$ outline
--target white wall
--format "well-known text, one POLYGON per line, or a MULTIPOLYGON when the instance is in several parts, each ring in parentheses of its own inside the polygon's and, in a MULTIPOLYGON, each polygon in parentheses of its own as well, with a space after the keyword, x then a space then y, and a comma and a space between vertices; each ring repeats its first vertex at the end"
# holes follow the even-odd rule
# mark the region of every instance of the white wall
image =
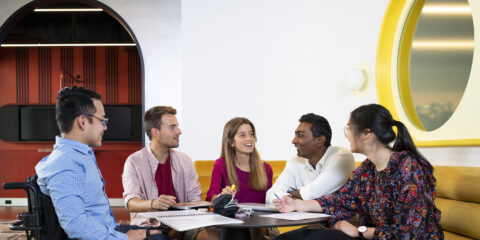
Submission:
MULTIPOLYGON (((362 104, 377 102, 374 83, 364 98, 358 98, 340 86, 342 79, 359 62, 367 62, 373 75, 379 31, 388 2, 384 0, 356 1, 312 0, 249 0, 235 1, 213 0, 140 0, 136 1, 118 0, 100 0, 120 15, 132 29, 139 42, 144 58, 146 92, 145 101, 146 109, 155 105, 172 105, 179 110, 179 118, 183 132, 180 149, 196 160, 215 159, 219 156, 222 129, 226 121, 235 116, 243 116, 251 119, 258 130, 258 148, 264 160, 281 160, 296 155, 291 140, 299 118, 304 113, 312 112, 326 116, 333 128, 332 144, 348 147, 348 143, 343 136, 343 127, 351 110, 362 104)), ((421 150, 433 164, 479 166, 480 147, 430 148, 421 150)), ((2 0, 0 24, 17 8, 29 1, 2 0)))

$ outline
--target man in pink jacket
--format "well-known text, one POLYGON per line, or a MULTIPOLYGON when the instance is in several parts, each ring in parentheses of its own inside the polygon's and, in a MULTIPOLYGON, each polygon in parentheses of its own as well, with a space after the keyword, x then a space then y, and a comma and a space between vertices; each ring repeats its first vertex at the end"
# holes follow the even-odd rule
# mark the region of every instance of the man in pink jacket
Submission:
POLYGON ((151 141, 149 145, 138 151, 130 155, 125 162, 122 178, 124 190, 123 197, 126 208, 131 214, 131 225, 136 225, 147 226, 152 224, 149 220, 138 215, 137 212, 141 212, 155 210, 166 210, 171 206, 176 203, 201 201, 201 190, 194 164, 190 157, 183 153, 172 149, 179 147, 179 137, 181 133, 178 122, 175 116, 176 111, 173 107, 157 106, 148 110, 144 116, 145 131, 151 141))

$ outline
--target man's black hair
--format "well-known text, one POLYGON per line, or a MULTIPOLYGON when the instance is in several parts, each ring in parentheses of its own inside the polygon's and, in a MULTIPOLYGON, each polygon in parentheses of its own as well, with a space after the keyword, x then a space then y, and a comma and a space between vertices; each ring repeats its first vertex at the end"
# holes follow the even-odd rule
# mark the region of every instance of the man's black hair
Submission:
MULTIPOLYGON (((65 133, 70 132, 73 126, 74 119, 79 116, 83 114, 94 114, 96 111, 92 98, 93 99, 101 100, 101 96, 95 92, 91 90, 81 87, 74 86, 70 88, 66 87, 62 89, 58 92, 57 98, 56 109, 56 121, 59 128, 60 132, 65 133)), ((88 118, 89 122, 93 122, 91 118, 88 118)))
POLYGON ((304 115, 299 119, 299 122, 303 122, 310 123, 312 124, 311 129, 310 129, 314 138, 320 137, 321 135, 325 136, 326 140, 325 141, 325 147, 329 147, 331 145, 331 141, 332 133, 331 128, 328 122, 324 117, 317 115, 313 113, 309 113, 304 115))

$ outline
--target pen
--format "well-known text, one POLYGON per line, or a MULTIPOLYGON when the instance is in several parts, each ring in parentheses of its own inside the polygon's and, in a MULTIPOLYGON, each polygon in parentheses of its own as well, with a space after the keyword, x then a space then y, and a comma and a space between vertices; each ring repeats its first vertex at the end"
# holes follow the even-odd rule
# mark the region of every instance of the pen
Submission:
POLYGON ((231 187, 232 192, 235 188, 235 184, 232 184, 231 187))
POLYGON ((280 199, 276 193, 274 193, 275 197, 280 200, 280 199))

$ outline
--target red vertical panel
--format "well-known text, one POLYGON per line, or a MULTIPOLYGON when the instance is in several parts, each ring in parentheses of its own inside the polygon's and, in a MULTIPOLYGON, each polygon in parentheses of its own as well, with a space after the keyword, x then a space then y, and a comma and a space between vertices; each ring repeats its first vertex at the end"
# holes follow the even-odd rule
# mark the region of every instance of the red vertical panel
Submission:
POLYGON ((106 47, 105 66, 106 95, 105 99, 107 104, 118 104, 118 47, 106 47))
POLYGON ((15 48, 0 48, 0 92, 1 90, 0 97, 0 106, 8 104, 16 104, 16 65, 15 48))
POLYGON ((96 92, 100 94, 102 98, 103 103, 106 103, 106 90, 105 83, 106 85, 105 73, 106 69, 105 68, 105 47, 96 47, 96 92))
POLYGON ((128 52, 128 48, 124 47, 120 47, 118 53, 118 103, 121 104, 128 104, 128 52))
POLYGON ((39 94, 39 104, 50 104, 51 96, 51 83, 52 79, 51 58, 51 48, 43 47, 38 48, 38 62, 39 84, 38 90, 39 94))
POLYGON ((131 104, 141 104, 141 92, 142 94, 141 85, 141 66, 138 51, 137 52, 135 48, 135 51, 129 51, 128 54, 128 89, 129 101, 127 101, 131 104))
POLYGON ((74 82, 72 86, 74 85, 77 86, 84 86, 84 84, 83 79, 84 81, 85 77, 83 73, 83 47, 74 47, 73 50, 73 70, 72 74, 76 79, 78 75, 79 77, 79 79, 82 80, 82 82, 74 82))
POLYGON ((16 51, 16 103, 19 104, 28 104, 28 86, 29 88, 28 79, 28 49, 24 48, 17 48, 16 51))
POLYGON ((62 74, 62 78, 60 83, 61 83, 61 88, 68 86, 69 87, 74 86, 74 76, 76 75, 74 71, 74 48, 72 47, 62 47, 60 50, 60 70, 62 74))
POLYGON ((61 50, 59 47, 55 47, 53 48, 52 49, 52 53, 51 60, 52 58, 51 64, 52 72, 51 93, 49 101, 50 101, 50 104, 55 104, 56 100, 56 97, 60 89, 60 85, 61 67, 60 69, 61 61, 61 50))
POLYGON ((91 90, 96 91, 96 63, 96 59, 95 55, 96 51, 95 47, 84 47, 83 50, 83 64, 84 86, 87 88, 91 90))
POLYGON ((29 54, 29 103, 32 104, 38 104, 39 95, 38 94, 39 77, 38 68, 38 48, 28 48, 29 54))

